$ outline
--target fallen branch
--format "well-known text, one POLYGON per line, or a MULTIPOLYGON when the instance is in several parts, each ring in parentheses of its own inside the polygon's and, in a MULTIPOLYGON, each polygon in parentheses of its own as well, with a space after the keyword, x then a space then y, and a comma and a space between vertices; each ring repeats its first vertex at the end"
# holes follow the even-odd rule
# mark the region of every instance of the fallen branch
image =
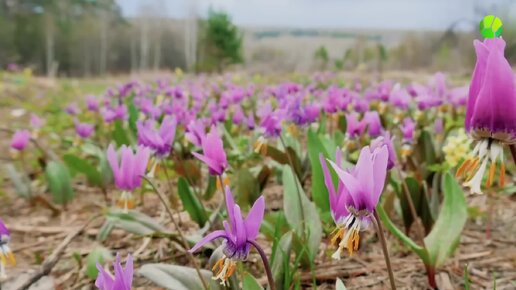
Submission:
POLYGON ((33 284, 43 277, 49 274, 57 263, 63 254, 65 250, 75 237, 79 235, 92 221, 100 216, 95 216, 87 221, 83 226, 71 232, 66 237, 63 241, 44 261, 41 267, 36 272, 32 273, 28 280, 15 290, 27 290, 33 284))

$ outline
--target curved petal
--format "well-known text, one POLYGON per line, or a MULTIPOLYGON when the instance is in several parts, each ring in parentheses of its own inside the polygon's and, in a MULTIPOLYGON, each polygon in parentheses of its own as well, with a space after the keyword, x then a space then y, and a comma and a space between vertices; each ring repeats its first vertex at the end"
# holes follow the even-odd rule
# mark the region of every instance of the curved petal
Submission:
POLYGON ((235 221, 235 212, 234 214, 235 208, 235 204, 233 196, 229 186, 225 186, 226 205, 228 217, 229 222, 230 222, 232 231, 234 231, 236 226, 235 221))
POLYGON ((487 59, 489 52, 486 45, 478 40, 474 40, 473 46, 474 44, 477 60, 473 72, 469 89, 469 94, 466 113, 465 124, 466 131, 469 131, 471 126, 471 120, 478 94, 482 86, 483 81, 486 67, 487 59))
POLYGON ((119 184, 118 183, 120 178, 120 171, 118 157, 113 144, 110 144, 107 150, 107 159, 109 163, 112 170, 114 179, 115 179, 115 183, 119 184))
POLYGON ((372 194, 374 188, 374 184, 373 167, 373 158, 371 152, 370 146, 366 146, 362 148, 360 153, 359 158, 356 165, 356 177, 359 183, 360 187, 364 192, 364 194, 368 195, 372 194))
POLYGON ((114 284, 112 289, 123 290, 131 290, 131 285, 126 282, 130 282, 126 280, 124 274, 125 274, 120 262, 120 257, 118 254, 117 257, 116 262, 112 265, 114 266, 115 278, 114 284))
POLYGON ((103 268, 101 264, 97 262, 96 266, 98 271, 98 273, 97 278, 95 282, 95 286, 100 289, 113 289, 114 280, 112 275, 103 268))
POLYGON ((245 220, 246 235, 248 240, 254 240, 258 234, 263 219, 265 208, 265 200, 263 196, 262 196, 256 200, 248 214, 245 220))
POLYGON ((200 248, 206 244, 214 240, 222 237, 228 239, 226 232, 227 231, 222 230, 218 230, 209 234, 202 239, 188 251, 191 253, 193 253, 195 252, 200 248))
POLYGON ((331 208, 333 209, 336 205, 337 199, 338 196, 336 194, 332 178, 328 168, 327 165, 326 161, 322 153, 319 156, 320 163, 323 171, 325 185, 329 193, 329 197, 330 207, 331 208))
POLYGON ((387 145, 383 145, 383 146, 375 150, 374 155, 373 173, 374 177, 374 188, 369 198, 370 201, 368 207, 369 210, 374 210, 378 202, 380 196, 384 188, 385 181, 387 172, 387 167, 389 156, 389 151, 387 145))
POLYGON ((192 152, 193 155, 198 159, 203 162, 208 166, 210 170, 214 172, 218 175, 222 174, 222 173, 216 161, 212 159, 205 155, 202 155, 196 152, 192 152))
POLYGON ((247 235, 245 226, 244 221, 242 217, 240 207, 237 205, 235 205, 235 212, 234 210, 235 216, 235 228, 234 232, 236 237, 236 241, 235 245, 238 247, 245 245, 247 242, 247 235))
POLYGON ((132 284, 134 268, 133 267, 133 257, 129 254, 127 258, 126 264, 125 266, 124 273, 125 281, 126 279, 128 285, 131 286, 132 284))

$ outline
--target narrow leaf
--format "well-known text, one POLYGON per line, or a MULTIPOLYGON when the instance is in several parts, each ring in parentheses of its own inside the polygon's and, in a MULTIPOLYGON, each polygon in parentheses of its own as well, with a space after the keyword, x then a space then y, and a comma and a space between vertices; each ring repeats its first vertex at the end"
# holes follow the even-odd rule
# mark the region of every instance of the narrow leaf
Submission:
POLYGON ((180 177, 178 183, 178 193, 182 202, 184 207, 189 214, 193 221, 195 221, 201 228, 207 222, 208 217, 202 204, 199 200, 197 196, 191 191, 187 181, 182 177, 180 177))

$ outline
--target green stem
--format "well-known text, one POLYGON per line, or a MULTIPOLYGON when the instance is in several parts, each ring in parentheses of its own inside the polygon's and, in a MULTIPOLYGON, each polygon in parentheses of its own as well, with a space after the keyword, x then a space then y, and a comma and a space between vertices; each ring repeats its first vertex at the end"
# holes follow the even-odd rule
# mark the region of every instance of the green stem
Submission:
POLYGON ((396 289, 394 277, 393 273, 390 259, 387 246, 386 241, 383 230, 381 224, 381 222, 375 209, 373 216, 374 215, 375 222, 377 227, 377 230, 382 247, 383 252, 385 261, 386 262, 387 270, 389 275, 389 279, 391 287, 392 290, 396 289))
POLYGON ((167 167, 164 162, 160 162, 162 166, 164 169, 165 178, 167 179, 167 185, 169 190, 170 198, 175 202, 174 206, 178 215, 179 221, 181 223, 182 223, 181 216, 179 213, 179 211, 177 209, 177 198, 179 197, 174 197, 173 195, 173 191, 170 177, 169 176, 167 167))
POLYGON ((193 254, 188 251, 189 246, 187 241, 181 229, 176 221, 174 217, 171 209, 168 205, 165 198, 162 194, 156 187, 151 180, 146 177, 147 176, 142 176, 143 180, 144 179, 150 184, 154 191, 158 196, 160 200, 164 206, 170 218, 177 230, 181 239, 187 255, 190 259, 198 275, 205 290, 209 290, 209 288, 205 281, 203 276, 193 254))

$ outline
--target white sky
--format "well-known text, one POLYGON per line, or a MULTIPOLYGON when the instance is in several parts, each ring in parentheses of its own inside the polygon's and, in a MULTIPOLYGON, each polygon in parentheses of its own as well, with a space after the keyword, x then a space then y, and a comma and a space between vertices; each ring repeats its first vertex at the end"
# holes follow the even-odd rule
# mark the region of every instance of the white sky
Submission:
POLYGON ((397 29, 424 29, 441 30, 460 19, 469 21, 470 25, 464 24, 465 28, 473 29, 485 13, 494 14, 504 19, 503 13, 514 16, 515 5, 509 0, 117 0, 126 16, 140 16, 143 6, 148 5, 155 14, 178 18, 183 18, 187 15, 190 8, 196 6, 199 15, 204 16, 210 7, 224 10, 231 14, 233 20, 237 25, 252 26, 314 28, 374 28, 397 29), (480 6, 483 12, 477 11, 480 6))

